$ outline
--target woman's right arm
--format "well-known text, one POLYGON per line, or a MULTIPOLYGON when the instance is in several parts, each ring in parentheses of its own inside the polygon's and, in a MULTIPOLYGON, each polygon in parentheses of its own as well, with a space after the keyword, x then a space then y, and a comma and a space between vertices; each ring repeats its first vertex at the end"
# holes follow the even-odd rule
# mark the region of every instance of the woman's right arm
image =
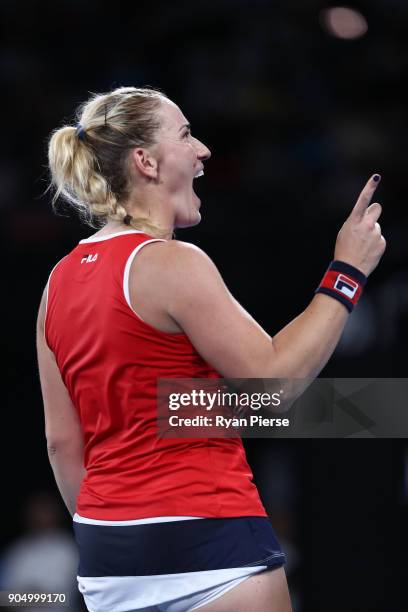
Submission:
MULTIPOLYGON (((154 289, 154 301, 164 305, 168 314, 188 336, 199 353, 225 378, 315 378, 327 362, 338 342, 347 319, 348 311, 340 302, 326 295, 316 294, 307 308, 275 336, 271 338, 230 294, 213 262, 198 248, 186 243, 172 241, 150 250, 152 268, 149 272, 161 280, 154 289)), ((380 204, 368 205, 378 184, 371 178, 363 190, 354 208, 338 235, 335 251, 335 259, 351 264, 368 276, 377 265, 385 249, 385 241, 376 222, 381 212, 380 204)))
POLYGON ((45 425, 48 455, 57 485, 69 512, 73 516, 76 509, 76 503, 81 483, 86 474, 84 463, 84 449, 83 434, 79 418, 62 378, 53 353, 46 343, 44 331, 46 308, 46 290, 44 290, 37 318, 37 354, 40 379, 44 405, 45 425))

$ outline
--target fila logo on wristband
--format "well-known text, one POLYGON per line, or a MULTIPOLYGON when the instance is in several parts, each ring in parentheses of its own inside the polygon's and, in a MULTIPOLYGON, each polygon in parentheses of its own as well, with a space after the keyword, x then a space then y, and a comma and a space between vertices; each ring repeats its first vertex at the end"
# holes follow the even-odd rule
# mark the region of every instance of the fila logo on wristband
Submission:
POLYGON ((339 274, 336 280, 333 288, 341 292, 345 295, 350 299, 354 298, 355 295, 360 285, 343 274, 339 274))
POLYGON ((351 312, 356 304, 366 283, 367 278, 361 271, 347 263, 337 260, 331 263, 322 280, 316 292, 325 294, 339 301, 351 312))

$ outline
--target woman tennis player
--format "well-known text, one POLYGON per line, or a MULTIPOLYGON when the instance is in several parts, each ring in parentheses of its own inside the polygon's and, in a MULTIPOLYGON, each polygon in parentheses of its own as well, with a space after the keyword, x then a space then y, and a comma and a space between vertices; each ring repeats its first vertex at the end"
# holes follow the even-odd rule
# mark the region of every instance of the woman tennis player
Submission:
POLYGON ((369 204, 380 177, 376 174, 368 181, 338 236, 333 260, 308 308, 272 339, 231 296, 213 262, 198 247, 172 239, 174 229, 200 223, 200 201, 193 189, 193 180, 202 174, 211 151, 191 134, 190 127, 181 110, 160 91, 129 87, 94 96, 78 110, 78 124, 55 130, 49 142, 49 161, 56 197, 63 196, 90 222, 100 221, 100 230, 79 244, 52 269, 39 309, 37 339, 49 458, 62 497, 72 516, 80 557, 78 584, 90 612, 129 612, 134 610, 176 612, 199 609, 210 612, 289 612, 291 608, 284 568, 285 559, 255 487, 240 438, 161 439, 155 434, 157 378, 314 378, 329 359, 368 276, 376 266, 386 247, 377 221, 382 210, 378 203, 369 204))

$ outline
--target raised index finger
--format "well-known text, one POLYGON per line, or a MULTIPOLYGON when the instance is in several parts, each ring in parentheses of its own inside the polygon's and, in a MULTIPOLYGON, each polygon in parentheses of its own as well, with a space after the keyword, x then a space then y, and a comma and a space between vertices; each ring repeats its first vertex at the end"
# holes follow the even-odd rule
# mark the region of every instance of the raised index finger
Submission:
POLYGON ((381 178, 379 174, 374 174, 368 181, 365 186, 361 192, 353 209, 351 214, 356 217, 362 218, 369 204, 381 178))

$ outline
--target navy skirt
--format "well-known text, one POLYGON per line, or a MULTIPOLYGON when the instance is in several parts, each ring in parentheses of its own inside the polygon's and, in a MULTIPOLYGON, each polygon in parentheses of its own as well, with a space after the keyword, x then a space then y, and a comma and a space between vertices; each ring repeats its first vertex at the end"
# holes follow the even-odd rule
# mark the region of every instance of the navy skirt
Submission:
POLYGON ((284 564, 285 558, 269 519, 265 517, 239 517, 237 518, 204 518, 196 520, 182 520, 170 522, 119 526, 80 523, 74 521, 73 525, 75 537, 79 548, 80 560, 78 575, 86 577, 131 576, 148 576, 166 574, 261 566, 276 567, 284 564))

